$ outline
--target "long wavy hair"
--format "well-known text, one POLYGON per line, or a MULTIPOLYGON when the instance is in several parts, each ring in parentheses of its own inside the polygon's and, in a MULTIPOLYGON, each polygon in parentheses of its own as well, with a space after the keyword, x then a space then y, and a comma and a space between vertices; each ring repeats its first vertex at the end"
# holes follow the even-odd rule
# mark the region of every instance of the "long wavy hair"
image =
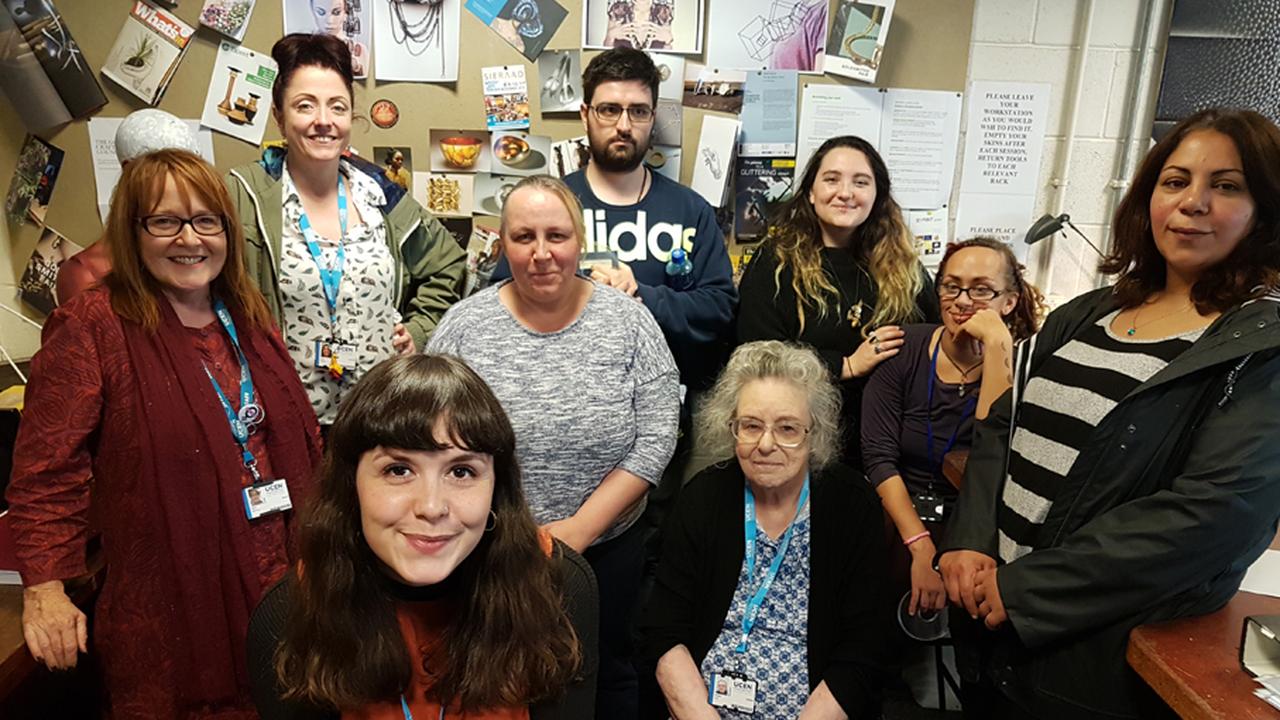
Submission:
POLYGON ((1154 241, 1150 215, 1150 201, 1165 162, 1188 135, 1201 130, 1213 130, 1229 137, 1239 153, 1249 193, 1255 204, 1255 227, 1224 260, 1203 272, 1190 291, 1198 313, 1220 312, 1262 295, 1280 284, 1280 129, 1266 117, 1252 110, 1214 108, 1200 111, 1183 120, 1149 152, 1139 168, 1131 186, 1118 207, 1114 219, 1114 243, 1110 253, 1099 264, 1100 272, 1119 275, 1114 291, 1122 307, 1134 308, 1165 286, 1167 266, 1154 241))
POLYGON ((362 454, 376 447, 436 451, 448 444, 493 457, 496 478, 491 509, 496 517, 475 548, 448 579, 457 594, 457 611, 442 637, 443 667, 431 668, 436 681, 430 693, 442 703, 459 702, 464 710, 525 705, 558 693, 576 676, 583 653, 567 614, 550 561, 539 544, 537 527, 523 497, 513 430, 498 400, 481 378, 457 358, 441 355, 414 355, 389 359, 372 368, 343 403, 329 436, 317 492, 303 511, 299 545, 302 568, 275 665, 285 697, 343 711, 394 698, 408 688, 413 661, 401 632, 385 572, 363 536, 355 473, 362 454), (432 436, 438 419, 450 430, 448 440, 432 436))
POLYGON ((991 237, 979 236, 966 240, 948 244, 935 278, 935 287, 940 288, 946 273, 947 263, 956 252, 970 247, 982 247, 995 251, 1003 260, 1005 272, 1004 282, 1008 290, 1017 294, 1017 301, 1012 312, 1004 318, 1014 342, 1028 338, 1036 333, 1048 309, 1040 290, 1025 279, 1025 268, 1017 259, 1010 245, 991 237))
POLYGON ((207 162, 191 152, 177 149, 165 149, 143 155, 126 164, 114 192, 103 238, 111 259, 111 271, 102 281, 111 292, 112 307, 117 314, 154 332, 159 325, 163 286, 147 269, 142 259, 140 247, 142 228, 140 218, 149 215, 162 202, 167 181, 171 179, 186 204, 198 198, 210 212, 222 216, 226 242, 226 257, 221 273, 211 282, 211 293, 259 329, 271 328, 274 322, 261 293, 248 276, 245 265, 244 236, 235 210, 223 180, 207 162))
POLYGON ((841 395, 833 383, 828 369, 812 349, 803 345, 775 340, 749 342, 736 348, 711 390, 699 407, 695 420, 701 444, 717 458, 733 457, 736 444, 730 425, 736 417, 739 396, 746 385, 755 380, 778 379, 791 383, 803 391, 808 401, 810 416, 809 439, 809 466, 815 473, 835 459, 840 449, 841 428, 840 423, 841 395))
POLYGON ((898 323, 920 318, 916 298, 924 283, 921 267, 900 208, 892 198, 889 172, 882 158, 871 144, 857 136, 836 136, 824 142, 809 161, 799 186, 791 197, 780 206, 776 220, 768 232, 769 242, 778 262, 774 285, 780 290, 782 269, 789 267, 792 272, 792 287, 797 297, 796 310, 802 332, 809 312, 821 318, 839 306, 840 293, 824 269, 820 251, 823 246, 821 225, 809 197, 824 159, 835 148, 849 148, 863 153, 872 169, 876 196, 866 221, 855 229, 851 245, 877 285, 877 300, 870 322, 861 326, 864 335, 879 325, 898 323))

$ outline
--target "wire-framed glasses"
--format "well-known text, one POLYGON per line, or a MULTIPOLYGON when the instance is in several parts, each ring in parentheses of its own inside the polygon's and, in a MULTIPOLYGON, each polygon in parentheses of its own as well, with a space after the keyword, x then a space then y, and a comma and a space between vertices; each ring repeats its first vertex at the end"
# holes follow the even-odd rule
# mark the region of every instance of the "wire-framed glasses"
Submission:
POLYGON ((743 417, 734 419, 730 423, 732 433, 739 442, 747 444, 754 444, 761 441, 766 432, 770 432, 776 445, 786 448, 794 448, 800 446, 804 441, 809 431, 808 426, 792 421, 783 421, 775 424, 771 424, 755 418, 743 417))

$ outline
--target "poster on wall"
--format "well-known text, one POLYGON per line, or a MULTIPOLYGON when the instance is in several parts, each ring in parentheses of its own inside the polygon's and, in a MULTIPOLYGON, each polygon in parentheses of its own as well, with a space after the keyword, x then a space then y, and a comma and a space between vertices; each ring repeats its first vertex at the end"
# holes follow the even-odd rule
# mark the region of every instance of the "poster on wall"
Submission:
POLYGON ((491 163, 491 154, 489 148, 490 134, 484 131, 437 129, 433 129, 429 131, 430 157, 430 170, 435 173, 478 172, 489 172, 491 163))
POLYGON ((361 0, 374 3, 374 37, 375 79, 388 81, 453 82, 457 80, 460 30, 460 0, 439 0, 435 2, 423 2, 419 0, 361 0))
POLYGON ((499 131, 493 133, 491 149, 495 169, 503 173, 522 175, 547 174, 549 159, 551 151, 551 140, 549 136, 536 135, 520 132, 499 131))
POLYGON ((568 11, 554 0, 467 0, 465 7, 468 11, 531 61, 538 59, 548 42, 567 16, 568 11))
POLYGON ((884 93, 877 89, 812 83, 806 83, 803 89, 797 133, 796 166, 797 175, 802 175, 810 158, 819 146, 829 138, 841 135, 854 135, 874 142, 879 136, 884 93))
POLYGON ((826 73, 838 75, 869 83, 875 82, 881 62, 886 39, 892 18, 895 0, 839 0, 831 26, 821 70, 826 73))
POLYGON ((554 142, 551 147, 551 169, 555 176, 562 177, 587 166, 591 157, 588 139, 585 135, 561 141, 554 142))
POLYGON ((199 19, 200 24, 238 42, 242 40, 252 14, 256 0, 205 0, 199 19))
POLYGON ((257 146, 261 144, 263 135, 270 118, 271 90, 278 68, 270 56, 223 40, 219 45, 201 119, 201 125, 257 146))
POLYGON ((487 129, 493 130, 522 129, 530 127, 530 110, 525 69, 524 65, 481 67, 487 129))
POLYGON ((474 207, 474 189, 475 175, 463 173, 428 173, 416 172, 414 176, 414 199, 433 214, 442 217, 461 217, 470 218, 474 207))
POLYGON ((705 60, 708 66, 725 68, 759 70, 792 70, 809 73, 817 71, 827 40, 828 3, 824 0, 709 0, 707 10, 708 24, 715 29, 707 38, 705 60))
POLYGON ((63 161, 64 151, 33 135, 28 135, 20 151, 17 164, 10 184, 6 202, 6 213, 11 224, 22 225, 29 219, 38 224, 44 223, 47 210, 63 161))
POLYGON ((670 55, 662 53, 650 52, 649 54, 659 74, 659 86, 658 99, 679 101, 683 98, 686 59, 678 55, 670 55))
POLYGON ((644 164, 653 171, 658 173, 678 183, 680 182, 680 174, 682 154, 682 148, 677 145, 652 145, 648 151, 644 160, 644 164))
POLYGON ((412 149, 406 146, 401 147, 389 146, 374 146, 372 160, 380 165, 387 180, 396 184, 406 191, 410 191, 413 185, 413 176, 412 149))
POLYGON ((796 162, 791 158, 773 158, 739 157, 736 162, 734 237, 737 242, 754 242, 763 239, 768 228, 771 216, 791 190, 796 162))
POLYGON ((59 268, 64 261, 83 249, 69 241, 60 233, 52 228, 45 226, 19 282, 19 292, 23 302, 42 313, 51 314, 57 305, 55 292, 59 268))
POLYGON ((501 216, 503 206, 508 196, 522 178, 515 176, 484 173, 475 174, 474 191, 474 213, 484 215, 501 216))
POLYGON ((743 124, 739 150, 740 155, 756 157, 795 157, 796 148, 797 110, 798 99, 797 72, 788 70, 775 71, 748 71, 744 89, 744 100, 741 118, 743 124))
POLYGON ((582 42, 583 48, 600 49, 626 47, 644 50, 656 50, 672 53, 697 54, 702 52, 703 20, 703 0, 584 0, 582 42))
POLYGON ((581 82, 581 53, 577 50, 551 50, 542 53, 538 58, 538 77, 540 81, 540 106, 542 114, 555 113, 570 113, 577 114, 583 101, 583 90, 581 82))
POLYGON ((323 33, 335 36, 344 42, 350 50, 355 78, 363 78, 367 76, 370 60, 371 29, 370 4, 379 0, 283 0, 284 34, 299 33, 323 33))
POLYGON ((684 89, 682 104, 686 107, 730 113, 741 113, 744 98, 744 89, 747 71, 707 67, 697 63, 686 63, 684 89))
POLYGON ((195 31, 194 27, 185 23, 175 15, 157 9, 142 0, 136 0, 102 68, 102 74, 130 93, 152 106, 159 102, 187 48, 195 31))
POLYGON ((690 187, 716 208, 721 208, 733 168, 733 159, 740 127, 740 121, 715 115, 708 115, 703 118, 696 154, 692 157, 694 168, 690 187))
POLYGON ((904 218, 913 237, 916 252, 923 266, 931 272, 937 269, 945 252, 947 242, 948 211, 945 206, 934 210, 904 210, 904 218))
MULTIPOLYGON (((88 120, 88 127, 93 163, 98 211, 101 221, 105 224, 108 216, 112 194, 122 172, 122 168, 115 150, 115 135, 124 118, 93 117, 88 120)), ((210 130, 200 127, 200 119, 187 119, 182 121, 189 127, 192 134, 196 137, 201 156, 212 165, 216 165, 214 155, 212 134, 210 130)))
POLYGON ((107 100, 95 76, 95 71, 83 54, 64 19, 51 2, 27 2, 20 0, 9 0, 0 4, 0 37, 4 38, 0 55, 3 59, 3 74, 0 78, 0 87, 29 130, 41 130, 84 117, 106 104, 107 100))
POLYGON ((890 88, 884 92, 881 127, 877 147, 889 168, 894 197, 902 208, 930 209, 944 206, 950 199, 955 173, 961 113, 961 96, 956 92, 890 88))

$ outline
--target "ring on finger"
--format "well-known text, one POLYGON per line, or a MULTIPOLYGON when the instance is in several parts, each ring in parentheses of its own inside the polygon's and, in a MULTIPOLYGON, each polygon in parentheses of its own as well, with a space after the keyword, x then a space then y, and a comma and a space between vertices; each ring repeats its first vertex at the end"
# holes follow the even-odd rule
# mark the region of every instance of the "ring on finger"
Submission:
POLYGON ((880 354, 882 349, 881 348, 878 343, 873 346, 873 352, 876 354, 880 354))
POLYGON ((879 339, 874 333, 868 334, 867 340, 874 344, 879 344, 879 339))

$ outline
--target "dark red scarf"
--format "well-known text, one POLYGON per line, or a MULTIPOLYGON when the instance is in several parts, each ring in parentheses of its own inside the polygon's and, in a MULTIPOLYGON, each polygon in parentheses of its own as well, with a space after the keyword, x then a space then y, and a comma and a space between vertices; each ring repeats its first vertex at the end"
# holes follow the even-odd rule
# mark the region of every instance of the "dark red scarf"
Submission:
MULTIPOLYGON (((244 643, 250 614, 266 589, 261 586, 242 498, 242 467, 240 449, 233 439, 225 415, 188 334, 168 302, 160 298, 161 322, 156 333, 128 321, 121 322, 140 396, 141 487, 147 492, 151 510, 137 522, 155 522, 168 541, 171 566, 164 584, 171 592, 165 603, 171 609, 179 697, 194 704, 222 703, 237 698, 247 686, 244 643)), ((277 331, 253 328, 241 315, 232 313, 259 399, 267 413, 262 427, 274 477, 287 479, 295 514, 309 493, 320 452, 314 413, 277 331)))

